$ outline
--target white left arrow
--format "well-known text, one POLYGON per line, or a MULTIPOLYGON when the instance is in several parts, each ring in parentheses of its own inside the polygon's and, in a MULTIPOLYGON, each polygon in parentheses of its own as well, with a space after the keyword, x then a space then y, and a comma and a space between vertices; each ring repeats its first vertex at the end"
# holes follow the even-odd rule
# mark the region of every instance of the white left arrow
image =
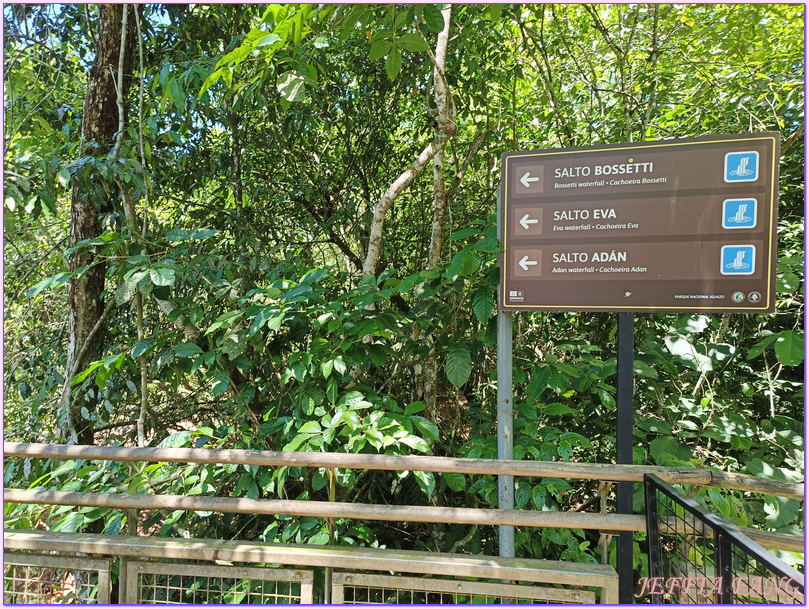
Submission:
POLYGON ((538 177, 529 177, 531 172, 526 172, 520 179, 521 182, 526 188, 530 188, 530 183, 537 182, 541 179, 538 177))
POLYGON ((528 230, 531 224, 536 224, 540 223, 538 219, 529 219, 529 214, 525 214, 519 222, 523 227, 524 229, 528 230))
POLYGON ((538 264, 538 261, 528 260, 528 255, 526 255, 519 261, 519 265, 523 270, 528 271, 530 266, 534 266, 538 264))

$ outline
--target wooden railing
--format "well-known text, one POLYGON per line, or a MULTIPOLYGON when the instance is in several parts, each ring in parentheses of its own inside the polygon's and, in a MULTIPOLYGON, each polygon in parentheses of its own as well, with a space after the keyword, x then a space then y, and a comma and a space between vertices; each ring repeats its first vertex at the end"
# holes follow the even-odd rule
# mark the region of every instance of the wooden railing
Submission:
MULTIPOLYGON (((403 471, 415 471, 599 480, 607 482, 642 481, 644 473, 651 473, 670 483, 710 486, 799 499, 804 499, 804 485, 709 469, 532 461, 462 459, 446 457, 236 450, 228 449, 142 448, 33 444, 5 442, 4 449, 5 457, 18 457, 133 462, 224 463, 273 467, 338 468, 403 471)), ((6 503, 87 506, 126 509, 161 509, 245 513, 406 522, 436 522, 468 524, 590 529, 609 533, 621 531, 646 531, 645 518, 641 515, 438 507, 432 506, 399 506, 329 502, 197 496, 67 492, 11 489, 4 489, 6 503)), ((742 532, 765 547, 802 552, 805 545, 801 537, 741 527, 742 532)))

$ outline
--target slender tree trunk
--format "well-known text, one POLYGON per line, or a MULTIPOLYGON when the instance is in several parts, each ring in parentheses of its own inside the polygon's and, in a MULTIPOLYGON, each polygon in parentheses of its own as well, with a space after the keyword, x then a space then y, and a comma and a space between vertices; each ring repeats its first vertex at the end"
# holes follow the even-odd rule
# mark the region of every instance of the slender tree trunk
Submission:
MULTIPOLYGON (((95 60, 89 77, 83 110, 82 136, 87 145, 85 154, 104 155, 111 151, 118 126, 118 111, 116 85, 120 52, 123 9, 123 5, 101 5, 99 9, 98 46, 95 60)), ((101 297, 105 285, 106 263, 98 260, 94 253, 85 253, 78 255, 74 253, 70 258, 70 271, 90 266, 80 279, 71 277, 69 288, 67 371, 65 382, 99 356, 103 345, 103 330, 91 337, 92 330, 101 317, 105 307, 101 297)), ((92 193, 81 191, 75 183, 72 192, 70 243, 72 247, 81 241, 99 236, 102 232, 100 215, 113 209, 109 200, 97 201, 92 193)), ((94 440, 94 424, 85 416, 94 410, 95 400, 85 400, 85 395, 81 394, 71 401, 68 388, 67 405, 71 427, 79 444, 92 444, 94 440)), ((135 36, 132 28, 128 28, 123 68, 122 93, 124 98, 131 82, 135 36)))
MULTIPOLYGON (((445 25, 437 40, 434 65, 435 98, 437 111, 436 130, 437 135, 445 130, 455 133, 455 109, 444 75, 451 17, 451 6, 447 5, 442 11, 445 25)), ((440 261, 446 227, 447 198, 445 186, 444 153, 443 148, 435 154, 433 161, 433 217, 427 265, 428 269, 434 269, 440 261)), ((431 335, 424 335, 429 350, 424 365, 424 391, 425 413, 430 420, 436 421, 436 412, 438 367, 434 341, 431 335)))
POLYGON ((431 54, 436 76, 434 80, 436 105, 438 109, 437 118, 434 128, 435 134, 433 140, 398 178, 394 180, 376 203, 374 208, 366 256, 363 266, 363 275, 375 274, 380 254, 384 221, 393 203, 400 195, 425 168, 437 153, 441 152, 457 130, 453 101, 444 74, 443 57, 445 59, 451 15, 451 6, 447 5, 442 11, 445 24, 443 31, 439 33, 436 48, 436 55, 431 54), (439 64, 438 53, 443 53, 439 64))

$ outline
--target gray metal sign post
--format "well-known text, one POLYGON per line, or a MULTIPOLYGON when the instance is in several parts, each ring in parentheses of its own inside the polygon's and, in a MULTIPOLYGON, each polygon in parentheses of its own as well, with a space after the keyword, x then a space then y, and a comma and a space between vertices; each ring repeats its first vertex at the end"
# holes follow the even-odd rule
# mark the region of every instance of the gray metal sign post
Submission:
MULTIPOLYGON (((512 312, 504 312, 498 306, 497 365, 497 420, 498 442, 498 459, 513 459, 513 403, 512 348, 512 312)), ((498 478, 498 509, 514 509, 514 493, 513 476, 501 474, 498 478)), ((499 556, 504 557, 514 557, 514 525, 499 525, 499 556)), ((498 232, 502 240, 502 224, 500 199, 502 189, 498 187, 498 232)))
MULTIPOLYGON (((616 403, 617 411, 616 434, 616 463, 621 464, 633 464, 633 418, 634 413, 633 400, 634 378, 634 314, 622 312, 618 314, 617 331, 617 362, 616 403)), ((633 532, 624 531, 619 534, 616 543, 616 566, 619 577, 619 603, 630 604, 634 603, 633 592, 633 532)), ((617 488, 617 512, 621 514, 633 514, 633 482, 619 482, 617 488)))

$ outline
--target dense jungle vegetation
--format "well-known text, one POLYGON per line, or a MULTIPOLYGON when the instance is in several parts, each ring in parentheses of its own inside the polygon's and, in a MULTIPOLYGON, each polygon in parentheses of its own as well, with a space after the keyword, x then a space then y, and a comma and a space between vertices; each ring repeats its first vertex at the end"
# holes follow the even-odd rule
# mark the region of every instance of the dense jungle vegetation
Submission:
MULTIPOLYGON (((4 436, 7 441, 496 457, 496 288, 499 276, 496 207, 501 152, 763 131, 781 132, 776 314, 644 314, 636 316, 634 463, 715 468, 781 480, 802 481, 804 456, 803 298, 804 180, 804 13, 801 5, 177 5, 4 5, 4 436)), ((515 458, 609 463, 615 461, 615 314, 547 312, 514 315, 515 458)), ((328 500, 328 471, 154 464, 141 468, 9 459, 4 469, 6 487, 328 500)), ((335 499, 389 504, 497 507, 497 481, 492 477, 338 470, 335 499)), ((139 527, 157 534, 326 544, 328 527, 318 519, 155 511, 143 515, 139 527)), ((497 551, 497 527, 372 524, 337 520, 335 543, 479 553, 497 551)), ((701 488, 695 498, 738 524, 803 536, 801 501, 701 488)), ((6 526, 123 533, 127 517, 119 510, 5 506, 6 526)), ((517 556, 601 561, 597 535, 571 530, 517 530, 517 556)), ((519 479, 515 505, 526 510, 588 509, 597 493, 596 482, 519 479)), ((636 535, 636 570, 645 573, 644 535, 636 535)), ((793 565, 802 557, 780 552, 793 565)))

